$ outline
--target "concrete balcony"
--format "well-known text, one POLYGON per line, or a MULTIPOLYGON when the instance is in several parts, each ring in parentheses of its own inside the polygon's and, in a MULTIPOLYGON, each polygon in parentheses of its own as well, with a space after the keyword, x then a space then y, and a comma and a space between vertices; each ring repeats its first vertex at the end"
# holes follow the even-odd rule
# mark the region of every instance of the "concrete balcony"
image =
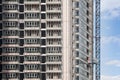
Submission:
POLYGON ((63 80, 61 79, 55 78, 53 79, 45 79, 48 80, 63 80))
POLYGON ((59 1, 49 1, 47 0, 46 3, 47 4, 61 4, 63 2, 59 1))
POLYGON ((2 4, 19 4, 19 2, 17 1, 3 1, 2 4))
POLYGON ((31 19, 33 18, 29 19, 26 19, 25 17, 24 21, 40 21, 39 17, 38 19, 31 19))
MULTIPOLYGON (((9 80, 19 80, 19 78, 12 78, 10 79, 6 79, 9 80)), ((3 80, 7 80, 5 79, 3 78, 3 80)))
POLYGON ((40 38, 40 36, 30 35, 32 36, 24 36, 24 38, 40 38))
POLYGON ((24 64, 40 64, 40 61, 24 61, 24 64))
POLYGON ((18 70, 2 70, 3 73, 18 73, 20 71, 18 70))
POLYGON ((19 61, 13 61, 7 62, 3 61, 5 62, 1 62, 1 64, 19 64, 19 61))
POLYGON ((26 72, 24 73, 28 72, 32 73, 30 72, 37 73, 35 72, 39 73, 41 71, 39 70, 25 70, 22 72, 26 72))
POLYGON ((40 44, 24 44, 24 47, 40 47, 40 44))
POLYGON ((46 44, 47 47, 62 47, 62 45, 60 44, 46 44))
POLYGON ((18 53, 2 53, 1 56, 3 55, 4 57, 4 55, 8 56, 11 55, 18 56, 20 54, 18 53))
POLYGON ((49 56, 53 55, 51 56, 56 55, 60 55, 61 57, 62 53, 48 53, 47 51, 46 55, 51 55, 49 56))
POLYGON ((10 14, 10 12, 14 13, 18 13, 20 11, 18 10, 5 10, 1 11, 4 13, 5 12, 9 12, 10 14))
POLYGON ((24 4, 40 4, 40 1, 39 0, 37 1, 24 1, 24 4))
POLYGON ((2 38, 19 38, 19 36, 2 36, 2 38))
POLYGON ((27 78, 29 79, 25 78, 22 80, 42 80, 39 78, 27 78))
POLYGON ((56 62, 48 62, 47 60, 46 64, 62 64, 62 61, 56 62))
POLYGON ((2 44, 1 48, 2 47, 19 47, 19 44, 17 43, 15 44, 2 44))
POLYGON ((40 53, 33 53, 35 54, 31 53, 24 53, 24 55, 29 55, 38 56, 36 55, 40 56, 40 53))
POLYGON ((61 30, 63 28, 61 27, 54 26, 52 27, 48 27, 45 29, 50 30, 61 30))
POLYGON ((46 73, 61 73, 63 71, 61 70, 54 69, 52 70, 46 70, 46 73))
POLYGON ((23 29, 28 30, 39 30, 41 28, 39 27, 26 27, 23 29))

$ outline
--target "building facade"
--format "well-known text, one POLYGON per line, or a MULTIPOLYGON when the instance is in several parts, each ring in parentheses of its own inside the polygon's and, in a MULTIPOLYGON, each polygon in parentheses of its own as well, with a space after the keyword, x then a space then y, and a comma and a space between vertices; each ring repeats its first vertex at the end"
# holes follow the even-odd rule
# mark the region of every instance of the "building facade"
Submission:
POLYGON ((0 80, 93 80, 92 75, 93 77, 93 67, 88 63, 92 60, 93 54, 93 0, 0 0, 0 80))

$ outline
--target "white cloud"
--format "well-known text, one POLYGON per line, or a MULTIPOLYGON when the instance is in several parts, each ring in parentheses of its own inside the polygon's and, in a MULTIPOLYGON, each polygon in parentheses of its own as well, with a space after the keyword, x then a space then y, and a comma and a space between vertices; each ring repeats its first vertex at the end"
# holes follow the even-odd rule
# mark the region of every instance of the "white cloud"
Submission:
POLYGON ((114 76, 110 76, 102 75, 101 77, 102 79, 100 80, 120 80, 120 75, 114 76))
POLYGON ((108 65, 112 65, 118 67, 120 67, 120 60, 113 60, 106 63, 108 65))
POLYGON ((106 19, 110 19, 115 18, 119 16, 120 16, 120 0, 101 0, 102 4, 101 3, 102 13, 102 18, 106 19))
POLYGON ((120 36, 102 36, 101 41, 102 45, 105 45, 113 43, 120 45, 120 36))

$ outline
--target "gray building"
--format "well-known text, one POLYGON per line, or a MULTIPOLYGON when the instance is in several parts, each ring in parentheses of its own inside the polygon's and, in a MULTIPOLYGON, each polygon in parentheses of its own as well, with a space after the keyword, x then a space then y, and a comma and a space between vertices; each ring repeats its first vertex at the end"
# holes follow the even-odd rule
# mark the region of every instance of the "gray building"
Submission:
POLYGON ((88 64, 92 59, 93 55, 93 0, 0 0, 0 61, 0 80, 94 80, 92 79, 93 73, 93 66, 88 64))

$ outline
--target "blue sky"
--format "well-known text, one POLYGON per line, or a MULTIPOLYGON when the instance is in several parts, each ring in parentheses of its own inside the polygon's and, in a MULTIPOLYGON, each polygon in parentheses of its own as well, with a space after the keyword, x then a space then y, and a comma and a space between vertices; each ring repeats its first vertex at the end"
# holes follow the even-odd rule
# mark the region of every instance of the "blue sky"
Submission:
POLYGON ((101 47, 101 69, 102 79, 100 80, 120 80, 120 0, 101 0, 101 4, 102 2, 101 7, 101 33, 102 31, 101 36, 102 37, 101 44, 102 44, 101 47))

